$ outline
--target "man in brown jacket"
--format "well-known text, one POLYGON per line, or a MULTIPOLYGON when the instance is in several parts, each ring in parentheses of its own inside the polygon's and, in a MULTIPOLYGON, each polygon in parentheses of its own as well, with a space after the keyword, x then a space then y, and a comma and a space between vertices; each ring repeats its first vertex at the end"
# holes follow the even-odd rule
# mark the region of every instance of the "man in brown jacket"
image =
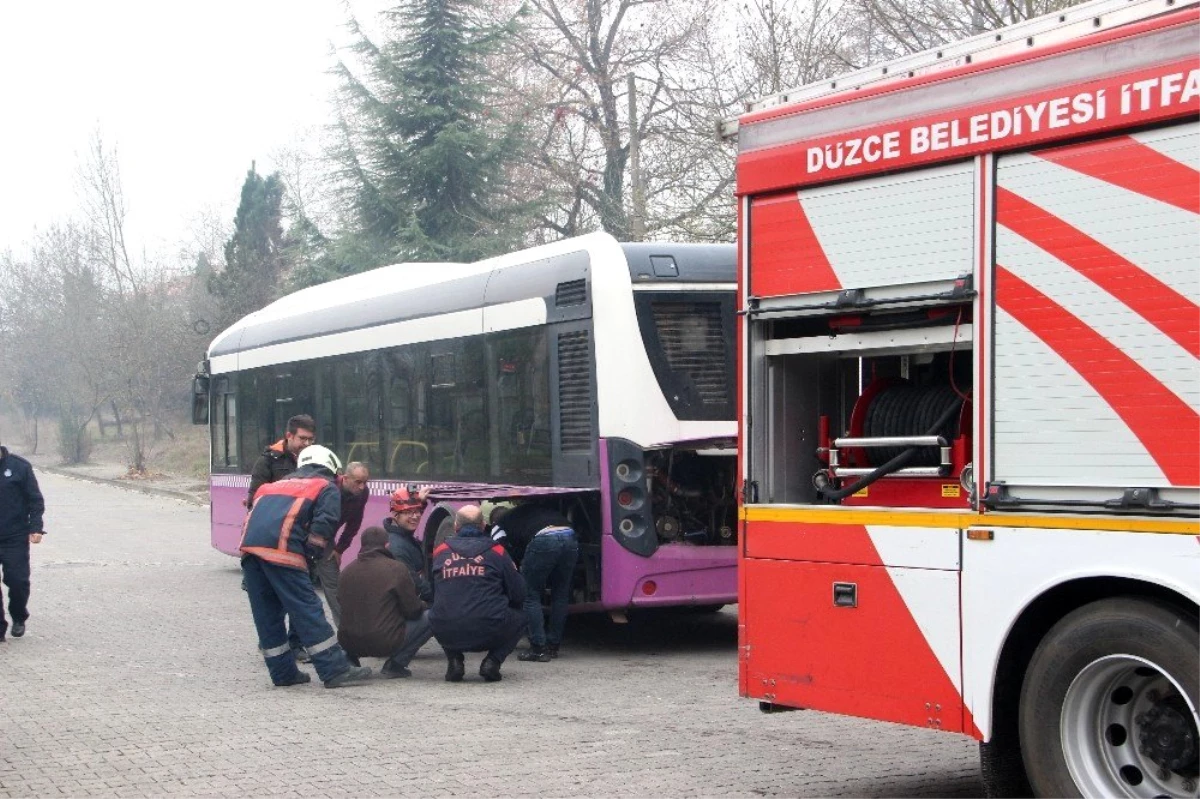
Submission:
POLYGON ((341 608, 341 623, 338 629, 338 641, 352 658, 371 657, 387 658, 379 673, 386 678, 409 677, 408 663, 432 633, 425 604, 418 597, 415 585, 407 567, 393 557, 388 548, 388 536, 382 527, 374 526, 362 532, 361 549, 357 559, 342 571, 338 591, 341 608))

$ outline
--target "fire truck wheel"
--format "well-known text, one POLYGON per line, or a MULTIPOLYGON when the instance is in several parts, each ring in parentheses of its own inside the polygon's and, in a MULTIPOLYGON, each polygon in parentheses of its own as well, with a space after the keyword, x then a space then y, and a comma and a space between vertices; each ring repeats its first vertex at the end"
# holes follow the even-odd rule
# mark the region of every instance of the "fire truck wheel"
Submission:
POLYGON ((1199 796, 1200 737, 1196 724, 1200 678, 1197 619, 1169 605, 1146 599, 1118 598, 1094 602, 1069 613, 1048 632, 1033 655, 1022 686, 1019 710, 1021 750, 1030 784, 1037 796, 1103 796, 1116 797, 1199 796))
POLYGON ((1019 745, 1015 741, 1003 740, 994 737, 991 741, 979 744, 980 750, 981 776, 984 784, 985 796, 989 799, 1015 799, 1033 796, 1026 778, 1019 745))

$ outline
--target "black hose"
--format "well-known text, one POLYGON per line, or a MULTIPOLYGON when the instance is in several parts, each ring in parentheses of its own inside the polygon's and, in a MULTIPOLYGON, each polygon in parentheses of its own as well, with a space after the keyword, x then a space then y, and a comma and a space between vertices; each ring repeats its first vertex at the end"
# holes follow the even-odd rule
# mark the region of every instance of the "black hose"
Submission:
MULTIPOLYGON (((836 490, 820 489, 819 494, 828 501, 837 502, 869 486, 881 478, 902 468, 924 447, 920 446, 913 446, 907 448, 902 452, 850 485, 836 490)), ((939 435, 939 431, 949 422, 962 406, 964 401, 962 397, 956 397, 954 402, 948 406, 937 420, 924 435, 939 435)))

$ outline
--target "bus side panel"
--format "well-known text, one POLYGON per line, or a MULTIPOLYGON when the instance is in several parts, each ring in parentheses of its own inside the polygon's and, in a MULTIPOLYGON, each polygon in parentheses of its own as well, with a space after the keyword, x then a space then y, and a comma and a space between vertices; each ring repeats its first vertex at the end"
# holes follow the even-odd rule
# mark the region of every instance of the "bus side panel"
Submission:
POLYGON ((220 552, 231 555, 237 555, 241 539, 242 528, 247 512, 244 504, 249 486, 249 477, 236 475, 212 475, 210 481, 211 545, 220 552))
MULTIPOLYGON (((835 530, 750 524, 747 536, 741 616, 745 628, 742 676, 744 695, 779 704, 835 712, 951 731, 974 733, 973 723, 964 717, 960 690, 958 606, 959 582, 957 570, 874 565, 880 561, 866 528, 837 525, 835 530), (830 539, 829 533, 846 542, 857 537, 861 563, 827 562, 787 558, 789 549, 804 557, 803 545, 784 543, 830 539), (761 532, 764 543, 756 547, 755 540, 761 532)), ((926 539, 932 531, 912 530, 908 533, 926 539)), ((818 559, 828 552, 819 547, 811 551, 818 559)), ((946 537, 958 531, 944 530, 946 537)))
POLYGON ((737 548, 732 546, 695 546, 688 544, 663 544, 648 558, 630 552, 620 545, 612 535, 606 533, 602 539, 602 606, 607 609, 623 609, 633 606, 716 605, 737 602, 737 548))

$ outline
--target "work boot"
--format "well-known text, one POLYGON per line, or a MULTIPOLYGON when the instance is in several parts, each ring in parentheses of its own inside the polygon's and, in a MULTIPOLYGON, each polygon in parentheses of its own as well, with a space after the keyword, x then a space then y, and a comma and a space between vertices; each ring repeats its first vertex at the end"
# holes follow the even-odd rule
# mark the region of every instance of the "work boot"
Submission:
POLYGON ((324 682, 324 688, 339 688, 352 684, 362 682, 370 678, 372 672, 369 667, 349 667, 346 671, 331 679, 324 682))
POLYGON ((482 660, 479 671, 480 676, 487 682, 496 682, 501 680, 502 676, 500 670, 502 664, 488 656, 482 660))
POLYGON ((553 659, 557 659, 559 656, 559 644, 548 644, 546 649, 552 660, 553 659))
POLYGON ((26 630, 26 626, 24 622, 20 622, 14 621, 11 628, 11 633, 14 638, 18 638, 24 635, 26 630))
POLYGON ((297 685, 307 684, 311 682, 311 676, 307 673, 303 671, 298 671, 294 677, 287 681, 275 683, 276 687, 289 687, 297 685))
POLYGON ((292 652, 295 658, 298 663, 306 664, 311 663, 311 657, 305 649, 300 647, 292 648, 292 652))
POLYGON ((465 665, 463 653, 447 653, 448 663, 445 679, 448 682, 461 682, 465 674, 465 665))
POLYGON ((411 677, 412 673, 408 668, 395 664, 391 659, 387 659, 383 664, 380 670, 381 677, 387 679, 411 677))
POLYGON ((544 646, 532 646, 528 649, 523 651, 518 654, 518 660, 528 662, 550 662, 552 656, 544 646))

